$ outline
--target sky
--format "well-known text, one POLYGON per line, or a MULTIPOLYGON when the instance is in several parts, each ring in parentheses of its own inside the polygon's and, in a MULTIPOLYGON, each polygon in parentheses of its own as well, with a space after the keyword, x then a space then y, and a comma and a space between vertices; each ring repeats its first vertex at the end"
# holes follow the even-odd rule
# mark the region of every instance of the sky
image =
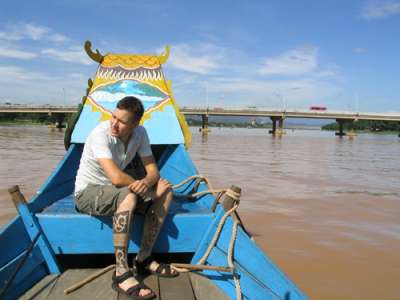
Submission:
POLYGON ((160 54, 168 44, 171 48, 169 60, 162 66, 167 79, 171 79, 174 96, 180 106, 199 107, 209 106, 230 108, 247 107, 288 109, 307 109, 315 104, 336 111, 378 112, 393 113, 400 112, 400 0, 378 1, 363 0, 233 1, 133 1, 72 0, 36 1, 3 0, 0 4, 0 103, 74 105, 80 102, 87 86, 87 80, 95 74, 98 65, 89 59, 83 49, 84 40, 91 40, 92 48, 104 53, 149 53, 160 54))

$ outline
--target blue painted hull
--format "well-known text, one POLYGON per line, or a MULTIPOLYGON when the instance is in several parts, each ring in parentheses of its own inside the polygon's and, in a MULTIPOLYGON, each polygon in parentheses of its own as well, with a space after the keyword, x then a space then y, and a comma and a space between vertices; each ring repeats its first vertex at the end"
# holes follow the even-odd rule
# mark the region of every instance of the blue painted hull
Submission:
MULTIPOLYGON (((111 235, 111 218, 104 217, 100 218, 76 213, 71 195, 82 150, 82 144, 73 144, 57 168, 29 204, 18 206, 19 215, 0 232, 0 289, 23 258, 27 248, 39 231, 40 237, 4 297, 8 299, 15 299, 48 274, 61 272, 57 261, 63 254, 113 254, 111 235)), ((214 212, 210 209, 215 199, 211 194, 201 197, 194 202, 190 202, 180 199, 174 201, 154 249, 157 253, 193 253, 192 263, 196 263, 204 253, 224 212, 219 205, 214 212)), ((243 299, 306 299, 305 295, 282 273, 239 226, 234 251, 234 259, 235 269, 240 279, 243 299)), ((168 145, 158 159, 161 176, 175 184, 198 172, 197 171, 183 145, 168 145)), ((227 253, 232 231, 232 218, 228 217, 217 242, 205 264, 227 266, 227 253)), ((234 299, 236 294, 232 274, 213 271, 203 272, 208 277, 229 296, 234 299)), ((137 252, 142 230, 142 219, 137 215, 129 248, 130 253, 137 252)), ((192 181, 178 190, 179 193, 187 193, 194 186, 192 181)), ((205 184, 200 184, 198 191, 209 189, 205 184)))

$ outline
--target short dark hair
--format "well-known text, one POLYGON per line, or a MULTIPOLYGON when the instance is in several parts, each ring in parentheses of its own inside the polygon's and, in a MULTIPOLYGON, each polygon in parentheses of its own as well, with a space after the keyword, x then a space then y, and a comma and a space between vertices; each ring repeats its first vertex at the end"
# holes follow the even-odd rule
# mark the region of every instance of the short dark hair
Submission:
POLYGON ((135 121, 140 121, 144 113, 144 108, 142 102, 137 98, 133 96, 127 96, 123 98, 117 103, 117 108, 119 109, 126 110, 132 113, 135 121))

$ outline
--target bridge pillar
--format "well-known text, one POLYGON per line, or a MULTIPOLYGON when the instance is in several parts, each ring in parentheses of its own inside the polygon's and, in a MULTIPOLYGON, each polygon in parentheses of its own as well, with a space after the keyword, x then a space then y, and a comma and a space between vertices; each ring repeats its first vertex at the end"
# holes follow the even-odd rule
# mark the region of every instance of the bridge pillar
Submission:
POLYGON ((278 135, 282 135, 285 134, 283 127, 283 120, 285 119, 281 118, 278 121, 278 128, 277 133, 278 135))
POLYGON ((63 124, 65 119, 65 114, 59 113, 61 114, 57 114, 56 121, 55 125, 57 129, 65 128, 63 124))
POLYGON ((56 129, 60 130, 66 126, 63 125, 65 118, 65 114, 63 113, 58 113, 56 114, 49 112, 50 122, 49 121, 48 126, 52 131, 55 129, 56 129))
POLYGON ((198 130, 203 133, 207 133, 211 131, 208 127, 208 114, 203 114, 201 115, 202 119, 202 127, 198 130))
MULTIPOLYGON (((345 133, 344 130, 344 124, 347 123, 351 123, 355 120, 347 119, 336 119, 337 124, 338 122, 339 127, 339 131, 334 134, 337 136, 342 137, 347 135, 346 131, 345 133)), ((354 133, 352 133, 351 135, 353 138, 354 134, 354 133)))
POLYGON ((283 127, 283 122, 284 118, 282 117, 271 117, 272 123, 272 128, 269 132, 270 134, 275 135, 281 136, 285 133, 283 127), (278 121, 278 125, 277 127, 277 123, 278 121))

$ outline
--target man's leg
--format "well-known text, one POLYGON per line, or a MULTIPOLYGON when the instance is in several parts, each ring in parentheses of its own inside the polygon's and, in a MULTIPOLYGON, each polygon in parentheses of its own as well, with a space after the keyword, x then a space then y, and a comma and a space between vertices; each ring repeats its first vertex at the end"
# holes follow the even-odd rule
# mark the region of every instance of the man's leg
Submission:
MULTIPOLYGON (((173 198, 173 194, 169 182, 163 179, 160 179, 156 187, 156 191, 155 198, 153 201, 153 203, 148 210, 145 216, 144 224, 143 237, 141 242, 141 246, 136 258, 137 261, 142 262, 151 255, 151 252, 168 212, 168 210, 173 198)), ((150 264, 149 269, 155 271, 159 265, 158 263, 154 261, 150 264)), ((171 272, 176 273, 173 269, 171 272)))
MULTIPOLYGON (((119 205, 113 217, 113 239, 115 252, 116 262, 116 276, 119 276, 129 271, 128 261, 127 258, 129 238, 130 229, 133 222, 133 213, 136 206, 137 197, 134 193, 129 193, 125 198, 119 205)), ((131 277, 119 284, 119 287, 126 291, 131 287, 137 285, 138 281, 133 277, 131 277)), ((151 290, 147 289, 141 289, 139 295, 141 296, 145 296, 151 293, 151 290)))

